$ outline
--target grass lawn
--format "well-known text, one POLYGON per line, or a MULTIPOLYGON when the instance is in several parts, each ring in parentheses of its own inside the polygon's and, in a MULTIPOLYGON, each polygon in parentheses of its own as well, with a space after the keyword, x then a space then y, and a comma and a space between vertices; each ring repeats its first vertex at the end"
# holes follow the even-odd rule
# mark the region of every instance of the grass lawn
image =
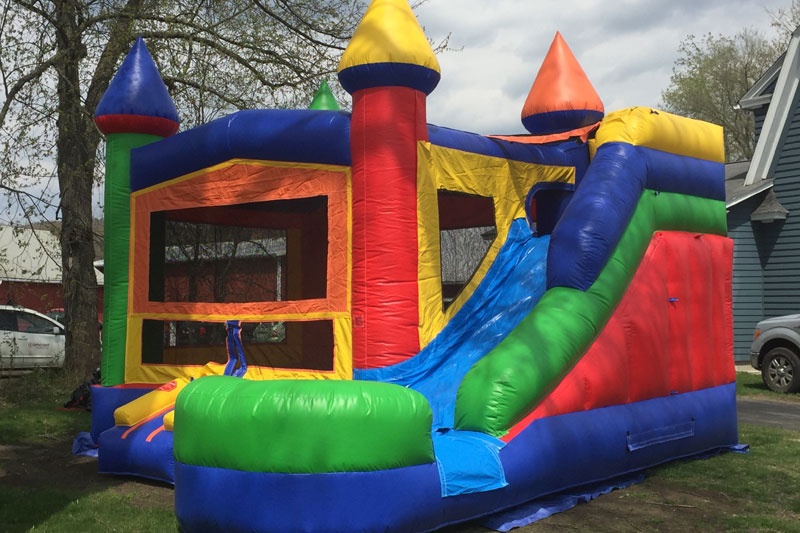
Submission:
POLYGON ((70 448, 74 437, 79 431, 88 431, 91 425, 91 414, 84 410, 60 410, 80 381, 60 370, 36 371, 23 377, 0 378, 0 532, 9 533, 35 531, 61 533, 67 531, 94 532, 156 532, 177 530, 172 500, 172 487, 97 474, 97 459, 73 456, 70 448))
MULTIPOLYGON (((90 427, 90 412, 58 410, 78 383, 60 371, 36 372, 25 377, 0 379, 0 532, 70 532, 164 532, 177 530, 172 499, 174 489, 162 484, 97 474, 96 460, 70 455, 71 438, 90 427)), ((515 531, 582 531, 605 532, 651 531, 715 531, 800 532, 800 433, 745 424, 740 426, 740 441, 751 446, 750 454, 726 453, 707 460, 678 461, 651 470, 643 483, 604 496, 515 531)), ((800 395, 778 395, 765 388, 758 374, 737 373, 737 394, 790 402, 800 402, 800 395)), ((445 531, 485 532, 489 530, 470 522, 445 531)))
POLYGON ((800 394, 781 394, 773 392, 764 385, 760 374, 752 373, 737 372, 737 396, 740 397, 762 399, 800 403, 800 394))

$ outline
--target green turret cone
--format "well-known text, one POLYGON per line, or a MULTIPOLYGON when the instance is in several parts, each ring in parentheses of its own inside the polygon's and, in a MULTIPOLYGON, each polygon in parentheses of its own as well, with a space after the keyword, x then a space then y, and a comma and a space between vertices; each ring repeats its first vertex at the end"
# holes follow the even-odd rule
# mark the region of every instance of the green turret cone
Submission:
POLYGON ((339 110, 340 108, 326 80, 323 80, 312 101, 308 109, 321 110, 339 110))

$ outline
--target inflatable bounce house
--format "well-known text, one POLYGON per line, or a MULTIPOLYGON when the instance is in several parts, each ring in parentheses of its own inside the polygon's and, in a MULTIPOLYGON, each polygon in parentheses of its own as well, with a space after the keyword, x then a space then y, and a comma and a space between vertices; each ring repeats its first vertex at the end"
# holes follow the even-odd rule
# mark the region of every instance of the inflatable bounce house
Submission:
POLYGON ((624 484, 627 476, 673 459, 710 454, 738 446, 731 306, 732 243, 727 237, 721 128, 644 107, 605 114, 602 103, 559 33, 555 38, 521 112, 526 135, 484 136, 426 123, 426 99, 440 80, 438 63, 406 0, 373 0, 340 60, 338 80, 352 98, 352 111, 340 110, 325 84, 309 109, 244 110, 178 134, 178 114, 142 40, 136 42, 97 109, 96 123, 107 136, 105 295, 102 385, 94 387, 92 436, 99 445, 99 471, 174 482, 176 513, 182 531, 424 531, 496 513, 567 491, 586 495, 624 484))

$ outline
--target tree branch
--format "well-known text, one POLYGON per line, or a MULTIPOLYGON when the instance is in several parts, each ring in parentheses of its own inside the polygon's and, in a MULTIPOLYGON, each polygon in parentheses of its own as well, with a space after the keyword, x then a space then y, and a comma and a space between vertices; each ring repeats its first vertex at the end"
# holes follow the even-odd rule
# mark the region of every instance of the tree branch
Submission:
POLYGON ((215 88, 184 78, 166 76, 162 78, 167 85, 174 84, 184 85, 199 90, 203 90, 212 94, 224 102, 229 104, 239 109, 241 109, 246 106, 244 101, 231 98, 221 91, 215 89, 215 88))
MULTIPOLYGON (((264 61, 249 60, 243 57, 231 49, 223 46, 215 40, 178 31, 150 31, 146 32, 142 32, 142 36, 148 38, 154 38, 168 40, 174 39, 183 40, 190 40, 204 45, 209 48, 217 51, 222 55, 231 59, 253 74, 259 82, 266 86, 273 88, 278 86, 269 81, 262 72, 258 71, 253 65, 257 63, 264 63, 264 61)), ((260 52, 273 58, 275 63, 279 64, 289 69, 297 74, 301 74, 297 67, 274 52, 262 50, 260 52)))
POLYGON ((58 204, 54 204, 46 200, 42 197, 34 195, 26 191, 8 186, 9 185, 0 184, 0 189, 12 194, 18 198, 25 197, 32 201, 33 205, 37 205, 41 203, 45 204, 46 207, 58 207, 58 204))
POLYGON ((6 98, 0 111, 0 128, 5 122, 6 116, 15 97, 27 84, 41 77, 45 72, 58 63, 62 56, 61 52, 57 52, 30 72, 16 81, 6 95, 6 98))
MULTIPOLYGON (((331 44, 320 41, 298 27, 294 25, 270 9, 259 0, 252 0, 255 5, 272 18, 276 20, 286 28, 310 42, 318 45, 340 50, 344 50, 345 46, 331 44)), ((314 29, 320 33, 325 33, 316 29, 314 29)))
MULTIPOLYGON (((290 4, 285 0, 278 0, 291 15, 310 30, 314 32, 322 34, 338 40, 343 40, 348 39, 350 35, 335 34, 331 32, 322 29, 312 24, 296 12, 290 4)), ((344 49, 344 47, 337 47, 337 49, 344 49)), ((423 0, 420 4, 424 2, 428 0, 423 0)), ((260 3, 256 1, 257 6, 260 3)))
POLYGON ((24 0, 13 0, 13 4, 14 3, 28 10, 29 11, 38 15, 55 27, 57 27, 56 20, 52 14, 47 12, 43 9, 35 4, 24 0))

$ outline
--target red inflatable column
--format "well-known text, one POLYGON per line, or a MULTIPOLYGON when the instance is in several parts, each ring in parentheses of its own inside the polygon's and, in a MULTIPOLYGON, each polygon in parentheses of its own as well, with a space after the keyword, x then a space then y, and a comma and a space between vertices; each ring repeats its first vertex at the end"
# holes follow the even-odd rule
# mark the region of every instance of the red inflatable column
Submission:
POLYGON ((419 352, 419 336, 417 210, 417 165, 416 140, 427 140, 424 93, 407 87, 377 87, 357 91, 353 96, 353 111, 351 127, 351 150, 353 157, 353 289, 352 295, 354 366, 358 368, 374 368, 399 362, 419 352))
POLYGON ((426 120, 426 97, 440 80, 438 63, 406 0, 373 0, 345 52, 339 66, 339 81, 353 97, 351 128, 353 241, 352 250, 352 282, 353 366, 358 369, 378 368, 402 362, 419 352, 419 315, 417 213, 417 143, 428 139, 426 120))

